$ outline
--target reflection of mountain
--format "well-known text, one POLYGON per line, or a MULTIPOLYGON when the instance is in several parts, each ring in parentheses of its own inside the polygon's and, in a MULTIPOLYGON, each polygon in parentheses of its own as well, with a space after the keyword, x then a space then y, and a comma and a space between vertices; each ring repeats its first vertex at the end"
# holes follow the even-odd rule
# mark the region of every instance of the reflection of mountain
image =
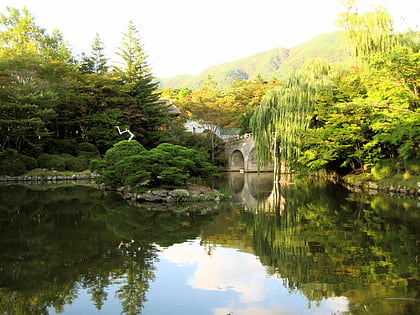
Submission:
POLYGON ((197 237, 201 224, 206 224, 215 216, 211 212, 203 211, 190 212, 146 211, 130 205, 118 196, 106 195, 97 189, 80 186, 41 190, 31 189, 20 186, 0 186, 0 268, 0 314, 48 314, 47 308, 52 307, 59 313, 66 304, 77 298, 79 286, 87 289, 96 308, 100 310, 107 297, 107 286, 118 284, 117 296, 125 313, 136 314, 140 312, 150 281, 154 279, 153 264, 156 254, 155 243, 165 246, 197 237), (118 248, 122 239, 128 245, 118 248))

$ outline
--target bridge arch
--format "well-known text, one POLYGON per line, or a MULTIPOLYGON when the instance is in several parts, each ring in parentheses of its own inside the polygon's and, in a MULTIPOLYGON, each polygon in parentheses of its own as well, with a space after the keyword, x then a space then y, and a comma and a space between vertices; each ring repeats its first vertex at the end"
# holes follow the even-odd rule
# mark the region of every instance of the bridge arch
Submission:
POLYGON ((231 154, 229 160, 230 165, 230 169, 233 171, 238 171, 242 169, 245 169, 245 160, 244 155, 240 150, 236 149, 231 154))
POLYGON ((226 156, 228 160, 227 170, 230 171, 256 172, 261 171, 273 171, 272 166, 262 168, 258 169, 258 162, 256 153, 254 149, 254 143, 253 139, 251 135, 247 135, 243 136, 238 136, 230 140, 226 139, 225 146, 225 150, 226 156))

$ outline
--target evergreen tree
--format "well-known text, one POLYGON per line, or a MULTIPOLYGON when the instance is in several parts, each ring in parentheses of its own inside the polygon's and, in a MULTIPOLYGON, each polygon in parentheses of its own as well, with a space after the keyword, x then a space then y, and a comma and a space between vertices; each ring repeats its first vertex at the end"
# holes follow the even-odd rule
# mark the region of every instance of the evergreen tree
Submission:
POLYGON ((82 72, 89 73, 104 73, 108 71, 107 61, 108 61, 104 54, 104 46, 102 42, 98 33, 96 33, 95 37, 92 43, 90 54, 89 56, 83 55, 80 67, 82 72))
POLYGON ((150 66, 147 62, 147 57, 140 42, 139 34, 133 22, 130 20, 127 31, 123 36, 122 43, 117 52, 121 58, 122 62, 120 66, 115 68, 118 77, 126 93, 126 97, 124 101, 121 105, 124 116, 131 130, 145 147, 149 147, 154 146, 159 143, 164 135, 163 129, 169 118, 168 109, 159 101, 160 95, 157 91, 158 83, 152 75, 150 66))
POLYGON ((143 46, 140 42, 139 33, 133 21, 129 21, 127 32, 123 34, 122 42, 116 53, 121 59, 120 66, 116 66, 115 69, 117 72, 126 83, 136 83, 140 80, 152 76, 150 67, 147 62, 147 55, 145 54, 143 46))

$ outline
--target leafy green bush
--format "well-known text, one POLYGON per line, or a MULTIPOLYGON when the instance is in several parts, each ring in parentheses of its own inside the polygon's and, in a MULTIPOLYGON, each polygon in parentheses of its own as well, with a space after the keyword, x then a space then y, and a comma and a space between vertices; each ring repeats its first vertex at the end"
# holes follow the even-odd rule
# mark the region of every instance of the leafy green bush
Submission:
POLYGON ((125 157, 115 165, 115 169, 114 180, 117 184, 121 184, 125 186, 135 187, 144 186, 148 184, 151 180, 151 172, 147 170, 144 155, 135 155, 133 156, 125 157))
POLYGON ((44 153, 38 157, 38 166, 41 168, 58 171, 62 171, 67 170, 76 172, 80 172, 88 169, 88 162, 89 162, 87 158, 83 156, 76 157, 72 155, 68 154, 62 154, 58 155, 48 154, 44 153))
POLYGON ((161 171, 158 176, 160 184, 165 187, 168 187, 184 185, 190 176, 184 172, 184 170, 175 166, 168 166, 161 171))
POLYGON ((136 140, 132 141, 123 140, 115 144, 113 147, 106 151, 104 158, 106 162, 111 163, 116 163, 124 158, 129 156, 141 154, 141 153, 146 151, 146 150, 139 142, 135 141, 136 140))
POLYGON ((50 170, 62 171, 66 169, 66 163, 65 158, 59 155, 48 154, 44 153, 38 157, 38 166, 41 168, 49 169, 50 170))
POLYGON ((404 162, 404 166, 405 170, 411 174, 412 175, 420 175, 420 162, 417 160, 408 160, 404 162))
POLYGON ((19 154, 20 159, 22 160, 25 166, 26 171, 28 171, 34 169, 38 167, 38 164, 36 159, 30 156, 25 155, 21 154, 19 154))
POLYGON ((217 168, 209 163, 204 161, 201 155, 198 151, 181 146, 167 143, 160 144, 159 146, 148 151, 140 144, 136 141, 121 141, 112 148, 107 151, 103 161, 92 161, 90 166, 91 170, 99 172, 102 175, 101 180, 105 185, 114 186, 129 186, 133 188, 139 188, 145 186, 159 186, 170 187, 184 185, 189 178, 193 176, 201 176, 206 177, 217 173, 217 168))
POLYGON ((89 170, 91 170, 93 172, 102 173, 104 170, 106 166, 106 162, 103 160, 94 159, 89 162, 89 170))
POLYGON ((87 142, 83 142, 83 143, 78 144, 77 148, 77 152, 78 156, 81 156, 86 158, 90 160, 91 159, 98 158, 100 155, 99 151, 96 146, 92 144, 87 142))
POLYGON ((66 169, 71 171, 80 172, 86 170, 88 167, 88 160, 87 158, 83 156, 76 157, 69 155, 71 156, 68 156, 64 157, 66 166, 66 169))
POLYGON ((375 180, 382 180, 388 178, 392 176, 396 173, 396 161, 391 159, 383 159, 376 163, 374 167, 371 169, 371 173, 375 180))
POLYGON ((76 155, 77 153, 77 143, 75 139, 56 139, 52 140, 46 141, 43 148, 43 152, 47 152, 50 154, 67 154, 76 155))
POLYGON ((16 150, 12 149, 7 149, 5 150, 0 152, 0 175, 4 175, 15 176, 23 175, 26 171, 25 163, 22 158, 22 155, 17 152, 16 150))

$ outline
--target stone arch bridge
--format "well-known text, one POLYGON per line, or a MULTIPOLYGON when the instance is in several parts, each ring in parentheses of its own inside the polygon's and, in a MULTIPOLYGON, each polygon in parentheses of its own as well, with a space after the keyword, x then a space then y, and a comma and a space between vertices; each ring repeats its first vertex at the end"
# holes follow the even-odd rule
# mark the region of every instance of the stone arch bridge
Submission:
POLYGON ((223 137, 225 141, 225 152, 228 159, 227 167, 226 171, 237 171, 246 173, 251 172, 256 172, 260 171, 264 172, 273 171, 273 167, 271 166, 266 167, 258 169, 258 163, 256 153, 254 149, 254 142, 252 134, 246 134, 242 136, 237 135, 233 136, 223 137))

